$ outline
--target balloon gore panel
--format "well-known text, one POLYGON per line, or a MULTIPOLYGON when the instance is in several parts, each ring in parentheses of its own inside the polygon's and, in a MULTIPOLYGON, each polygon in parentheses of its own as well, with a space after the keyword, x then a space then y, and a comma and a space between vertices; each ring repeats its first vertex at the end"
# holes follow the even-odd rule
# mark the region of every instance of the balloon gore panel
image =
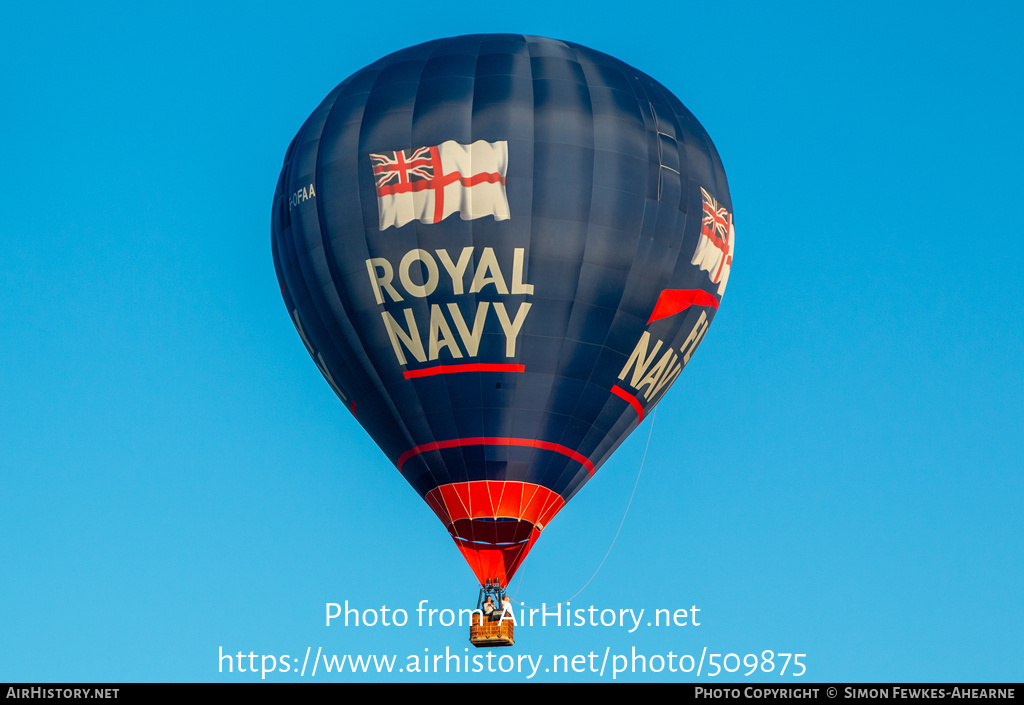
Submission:
POLYGON ((304 345, 332 389, 445 526, 479 580, 506 584, 549 522, 661 399, 686 365, 714 317, 729 277, 734 244, 733 211, 723 167, 708 134, 675 96, 653 79, 616 59, 575 44, 526 35, 479 35, 438 40, 393 53, 344 80, 314 111, 289 146, 275 195, 272 220, 273 257, 285 304, 304 345))

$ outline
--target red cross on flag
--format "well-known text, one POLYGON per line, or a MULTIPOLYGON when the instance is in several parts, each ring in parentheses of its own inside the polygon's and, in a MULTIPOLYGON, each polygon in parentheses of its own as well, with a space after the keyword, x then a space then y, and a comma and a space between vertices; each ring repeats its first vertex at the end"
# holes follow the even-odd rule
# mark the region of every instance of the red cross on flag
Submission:
POLYGON ((697 247, 691 262, 709 273, 712 283, 717 284, 719 297, 723 294, 729 277, 733 257, 734 243, 734 228, 731 214, 723 207, 719 207, 717 200, 702 187, 703 213, 701 231, 697 247))
POLYGON ((375 179, 379 213, 379 227, 381 231, 392 226, 399 227, 414 220, 426 223, 437 223, 457 212, 464 221, 492 215, 497 220, 509 219, 510 215, 505 188, 507 161, 507 141, 489 142, 481 140, 468 145, 447 141, 437 146, 370 154, 375 179))

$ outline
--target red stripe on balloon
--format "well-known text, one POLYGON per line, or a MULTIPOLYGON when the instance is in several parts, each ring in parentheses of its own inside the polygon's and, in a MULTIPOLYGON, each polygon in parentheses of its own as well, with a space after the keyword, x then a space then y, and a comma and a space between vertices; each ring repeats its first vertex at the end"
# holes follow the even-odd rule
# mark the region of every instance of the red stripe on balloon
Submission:
POLYGON ((425 452, 450 448, 478 445, 503 445, 525 447, 534 447, 562 454, 580 463, 587 468, 591 476, 596 472, 596 468, 588 458, 569 448, 555 443, 533 439, 498 437, 474 437, 476 438, 455 439, 433 442, 419 445, 403 453, 395 464, 399 472, 406 462, 413 457, 425 452))
POLYGON ((711 294, 700 289, 686 290, 676 290, 666 289, 661 292, 647 324, 679 313, 693 305, 702 306, 708 306, 718 309, 719 301, 711 294))

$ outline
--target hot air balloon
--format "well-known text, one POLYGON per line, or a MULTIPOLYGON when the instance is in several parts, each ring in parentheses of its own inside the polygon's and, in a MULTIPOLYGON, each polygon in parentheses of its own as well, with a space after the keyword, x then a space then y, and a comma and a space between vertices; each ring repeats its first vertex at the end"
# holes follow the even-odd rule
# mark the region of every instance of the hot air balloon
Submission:
POLYGON ((615 58, 573 43, 521 35, 476 35, 435 40, 390 54, 345 79, 312 113, 288 147, 273 202, 272 241, 275 267, 287 311, 312 359, 341 401, 444 525, 482 586, 504 588, 546 527, 669 390, 705 336, 729 279, 734 243, 733 210, 721 161, 706 131, 676 97, 655 80, 615 58))

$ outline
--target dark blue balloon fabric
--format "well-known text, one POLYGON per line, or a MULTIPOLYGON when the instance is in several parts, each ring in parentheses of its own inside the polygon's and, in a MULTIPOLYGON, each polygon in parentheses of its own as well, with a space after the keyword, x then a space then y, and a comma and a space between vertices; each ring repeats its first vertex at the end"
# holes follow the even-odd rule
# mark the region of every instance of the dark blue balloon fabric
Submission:
POLYGON ((668 390, 702 340, 718 308, 730 272, 734 239, 732 205, 722 164, 706 131, 676 97, 651 77, 611 57, 575 44, 527 35, 475 35, 433 41, 391 54, 344 80, 313 112, 289 146, 274 198, 272 231, 274 261, 287 310, 309 353, 334 391, 402 475, 439 516, 480 580, 507 582, 552 516, 578 491, 668 390))

